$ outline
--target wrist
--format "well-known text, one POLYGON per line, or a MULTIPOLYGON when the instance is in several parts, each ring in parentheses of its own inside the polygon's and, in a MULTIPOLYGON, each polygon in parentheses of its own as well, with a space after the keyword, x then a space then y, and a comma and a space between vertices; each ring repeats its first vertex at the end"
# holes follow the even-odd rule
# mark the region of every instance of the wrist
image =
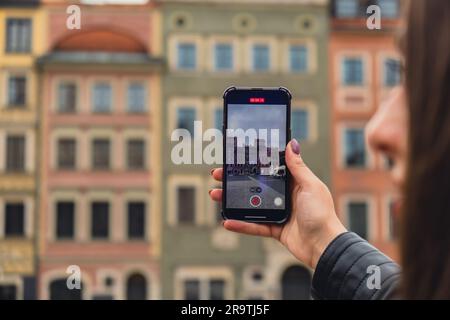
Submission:
POLYGON ((347 232, 347 230, 338 219, 337 221, 331 223, 325 227, 315 242, 313 243, 311 257, 310 266, 312 269, 316 269, 316 267, 322 255, 331 242, 337 237, 341 234, 347 232))

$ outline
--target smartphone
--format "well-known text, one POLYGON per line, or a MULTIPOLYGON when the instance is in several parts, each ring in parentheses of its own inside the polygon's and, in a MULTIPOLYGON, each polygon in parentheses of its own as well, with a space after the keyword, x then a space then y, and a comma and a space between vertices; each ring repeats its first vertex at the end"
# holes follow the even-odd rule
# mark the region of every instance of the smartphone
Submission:
POLYGON ((222 215, 224 219, 240 220, 249 222, 282 224, 288 220, 290 212, 289 173, 285 161, 285 152, 286 146, 290 139, 290 122, 291 94, 288 89, 282 87, 274 88, 254 88, 230 87, 224 91, 223 142, 223 188, 222 215))

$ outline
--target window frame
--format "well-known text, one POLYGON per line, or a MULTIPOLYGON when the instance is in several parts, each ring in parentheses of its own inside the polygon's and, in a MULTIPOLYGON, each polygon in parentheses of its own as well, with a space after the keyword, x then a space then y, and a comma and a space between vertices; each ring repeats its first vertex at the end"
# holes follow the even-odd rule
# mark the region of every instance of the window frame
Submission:
MULTIPOLYGON (((27 55, 33 53, 33 32, 34 34, 33 25, 33 18, 26 16, 21 16, 17 17, 7 17, 5 20, 5 41, 4 46, 6 54, 23 54, 27 55), (10 30, 9 32, 10 25, 13 21, 18 22, 28 22, 29 26, 28 34, 29 38, 25 48, 22 48, 22 44, 16 47, 21 47, 20 50, 14 50, 14 48, 11 48, 10 40, 10 30)), ((20 42, 24 39, 16 39, 16 42, 20 42)), ((25 36, 22 34, 20 38, 25 36)), ((22 25, 22 29, 24 28, 22 25)))

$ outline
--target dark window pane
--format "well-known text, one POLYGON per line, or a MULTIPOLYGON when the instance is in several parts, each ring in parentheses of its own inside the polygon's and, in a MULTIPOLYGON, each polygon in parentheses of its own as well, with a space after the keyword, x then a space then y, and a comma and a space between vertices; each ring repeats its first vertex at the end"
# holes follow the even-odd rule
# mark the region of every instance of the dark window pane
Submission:
POLYGON ((145 142, 144 140, 136 139, 132 139, 134 140, 129 140, 127 144, 127 148, 128 168, 134 170, 140 170, 145 169, 145 142))
POLYGON ((222 44, 217 44, 215 47, 215 66, 216 70, 231 70, 233 67, 233 49, 231 44, 221 43, 222 44))
POLYGON ((309 115, 308 111, 304 110, 293 110, 291 116, 292 137, 303 141, 303 140, 307 140, 309 137, 309 115))
POLYGON ((9 53, 27 53, 31 51, 31 42, 32 38, 31 34, 32 30, 31 25, 31 19, 15 18, 9 18, 6 23, 7 27, 6 38, 6 51, 9 53))
POLYGON ((351 86, 359 86, 363 85, 363 64, 362 59, 358 58, 346 58, 343 63, 343 81, 344 85, 351 86))
POLYGON ((92 104, 93 102, 93 111, 97 113, 106 113, 111 111, 112 101, 112 89, 110 84, 108 83, 98 83, 94 85, 93 89, 92 100, 93 98, 92 104))
POLYGON ((222 279, 212 279, 209 284, 210 284, 210 300, 224 300, 225 296, 225 281, 222 279))
POLYGON ((49 287, 50 295, 50 300, 81 300, 82 296, 83 284, 81 284, 81 288, 80 290, 76 289, 70 290, 67 286, 67 280, 65 279, 59 279, 51 282, 49 287))
POLYGON ((145 230, 146 218, 145 220, 146 204, 143 202, 129 202, 128 205, 128 239, 145 239, 145 230))
POLYGON ((143 83, 131 83, 128 87, 128 94, 127 99, 128 111, 134 113, 140 113, 145 111, 146 107, 146 89, 143 83))
POLYGON ((268 71, 270 66, 270 51, 269 46, 263 44, 253 45, 253 70, 256 71, 268 71))
POLYGON ((57 215, 56 220, 57 218, 56 225, 56 239, 74 239, 75 211, 75 204, 72 202, 58 202, 56 205, 57 215))
POLYGON ((7 203, 5 206, 5 237, 15 237, 19 236, 20 237, 24 236, 25 215, 24 204, 22 203, 7 203))
POLYGON ((184 299, 187 300, 200 300, 200 284, 199 280, 192 279, 190 280, 186 280, 184 283, 184 299))
POLYGON ((337 17, 344 18, 348 18, 357 17, 359 14, 359 0, 336 0, 335 5, 335 13, 337 17))
POLYGON ((109 237, 109 203, 105 202, 94 202, 91 207, 92 211, 91 232, 92 238, 97 239, 105 239, 109 237))
POLYGON ((75 112, 76 108, 77 88, 75 83, 62 83, 59 85, 58 92, 58 111, 62 113, 71 113, 75 112))
POLYGON ((290 67, 291 71, 296 72, 303 72, 307 71, 308 67, 308 51, 306 46, 302 45, 292 45, 290 48, 290 67))
POLYGON ((385 75, 384 84, 384 85, 388 87, 394 87, 400 84, 401 80, 401 62, 395 59, 389 59, 384 62, 385 75))
POLYGON ((75 167, 76 149, 76 143, 74 139, 60 139, 58 142, 58 168, 61 169, 74 169, 75 167))
POLYGON ((25 136, 7 136, 6 165, 6 170, 14 172, 20 172, 25 170, 25 136))
POLYGON ((190 70, 194 70, 196 67, 196 45, 192 43, 180 43, 178 46, 178 67, 179 69, 190 70))
POLYGON ((0 301, 5 300, 16 300, 17 298, 17 289, 15 285, 0 285, 0 301))
POLYGON ((365 144, 364 129, 347 129, 345 132, 345 163, 347 167, 352 168, 360 168, 366 166, 366 151, 365 144))
POLYGON ((195 223, 195 194, 196 196, 195 188, 191 187, 178 187, 178 199, 177 197, 178 204, 178 221, 181 223, 195 223))
POLYGON ((147 298, 147 282, 144 276, 140 274, 133 274, 128 278, 127 283, 127 300, 146 300, 147 298))
POLYGON ((95 139, 93 142, 93 168, 99 170, 106 170, 110 169, 110 141, 107 139, 95 139))
POLYGON ((26 77, 24 76, 13 76, 9 78, 8 85, 8 106, 13 107, 21 107, 25 106, 26 102, 26 77))
POLYGON ((363 238, 367 240, 368 232, 367 228, 368 216, 368 208, 366 202, 353 202, 348 205, 349 227, 351 231, 356 233, 363 238))
POLYGON ((307 300, 311 299, 310 289, 311 285, 311 275, 309 271, 305 268, 301 266, 291 266, 283 273, 282 280, 282 300, 307 300))
POLYGON ((196 109, 191 107, 182 107, 177 110, 177 128, 181 129, 185 129, 189 131, 191 135, 192 137, 194 133, 194 122, 196 119, 196 109))

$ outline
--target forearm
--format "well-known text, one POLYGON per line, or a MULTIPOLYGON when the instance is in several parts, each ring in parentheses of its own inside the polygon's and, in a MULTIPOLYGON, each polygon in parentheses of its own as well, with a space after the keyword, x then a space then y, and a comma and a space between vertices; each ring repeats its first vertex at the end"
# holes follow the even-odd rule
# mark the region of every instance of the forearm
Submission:
POLYGON ((354 233, 347 232, 339 235, 329 244, 321 256, 316 266, 312 288, 313 297, 317 299, 359 299, 363 300, 374 299, 387 299, 392 298, 393 293, 397 286, 400 274, 400 269, 398 265, 374 247, 354 233))

